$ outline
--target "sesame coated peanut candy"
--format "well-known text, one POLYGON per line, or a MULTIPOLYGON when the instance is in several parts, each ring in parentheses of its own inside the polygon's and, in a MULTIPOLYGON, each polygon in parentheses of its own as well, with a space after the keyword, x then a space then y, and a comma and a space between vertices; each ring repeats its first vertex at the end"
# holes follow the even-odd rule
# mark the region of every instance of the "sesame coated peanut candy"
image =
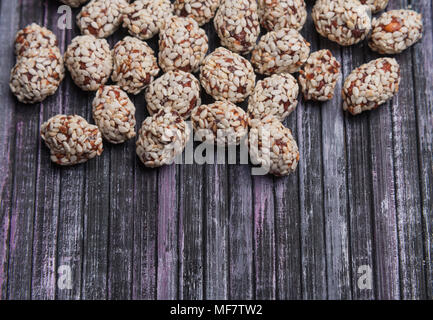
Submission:
POLYGON ((51 154, 51 160, 56 163, 63 166, 73 165, 85 162, 97 156, 101 155, 103 151, 103 147, 101 134, 97 126, 89 124, 85 119, 77 115, 64 115, 60 114, 53 117, 41 125, 41 136, 50 150, 51 154))
POLYGON ((400 67, 396 60, 392 58, 380 58, 362 65, 351 72, 345 80, 342 91, 343 99, 343 109, 348 110, 351 114, 356 115, 364 111, 374 109, 393 97, 399 91, 400 75, 400 67))

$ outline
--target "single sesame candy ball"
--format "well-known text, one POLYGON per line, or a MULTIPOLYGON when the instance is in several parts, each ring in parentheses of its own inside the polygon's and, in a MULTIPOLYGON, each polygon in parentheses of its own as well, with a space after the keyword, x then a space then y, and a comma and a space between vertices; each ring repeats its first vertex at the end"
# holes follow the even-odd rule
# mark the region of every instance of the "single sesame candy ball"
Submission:
POLYGON ((214 25, 222 45, 234 52, 242 54, 247 54, 254 48, 260 32, 260 27, 257 10, 257 4, 255 0, 225 0, 219 8, 214 20, 214 25))
POLYGON ((389 0, 360 0, 361 3, 365 5, 368 5, 373 13, 375 13, 385 9, 388 4, 389 0))
POLYGON ((55 93, 64 77, 64 66, 63 59, 57 46, 52 48, 42 48, 37 51, 38 55, 30 57, 25 56, 19 59, 11 72, 9 85, 12 92, 20 102, 30 104, 42 101, 49 96, 55 93))
POLYGON ((301 30, 305 23, 307 18, 307 12, 306 5, 304 0, 258 0, 260 21, 263 27, 270 31, 275 31, 284 28, 291 28, 298 31, 301 30))
POLYGON ((85 119, 77 115, 57 115, 42 124, 41 129, 41 136, 44 141, 51 152, 51 160, 56 163, 63 166, 72 165, 83 163, 97 156, 101 155, 103 151, 103 147, 101 134, 97 126, 89 124, 85 119))
POLYGON ((179 70, 173 70, 166 73, 151 83, 146 90, 145 98, 147 103, 147 108, 150 115, 152 115, 162 109, 169 107, 180 115, 183 119, 187 119, 190 117, 192 109, 201 104, 200 93, 200 83, 192 74, 179 70))
POLYGON ((92 104, 93 108, 93 117, 97 126, 101 132, 103 137, 110 142, 116 144, 122 143, 134 137, 135 137, 135 126, 136 122, 135 117, 135 107, 129 98, 128 95, 117 86, 101 86, 97 92, 92 104))
POLYGON ((293 73, 298 72, 308 58, 310 53, 310 45, 302 36, 299 32, 293 29, 284 28, 277 31, 273 31, 268 33, 263 36, 252 53, 251 61, 255 68, 256 72, 261 74, 270 75, 276 73, 293 73))
POLYGON ((179 16, 192 18, 197 21, 200 26, 210 21, 214 16, 217 9, 220 4, 220 0, 175 0, 174 5, 175 14, 179 16))
POLYGON ((204 30, 200 28, 195 20, 191 18, 186 18, 174 16, 167 20, 160 32, 159 47, 159 62, 161 69, 165 72, 172 70, 181 70, 187 72, 197 72, 208 50, 208 38, 204 30))
POLYGON ((196 107, 193 111, 191 116, 194 130, 203 142, 211 142, 220 146, 231 145, 238 145, 243 137, 247 134, 248 129, 247 116, 243 109, 228 101, 216 101, 215 103, 208 105, 203 105, 196 107))
POLYGON ((63 3, 74 8, 76 8, 90 0, 59 0, 63 3))
POLYGON ((58 43, 57 39, 53 32, 44 27, 39 26, 35 23, 32 23, 21 30, 17 32, 15 40, 15 53, 19 58, 24 57, 33 57, 39 55, 39 51, 45 48, 49 49, 50 48, 56 47, 57 49, 58 43))
POLYGON ((33 23, 18 31, 15 38, 15 53, 17 56, 17 62, 11 71, 9 85, 12 92, 20 102, 30 104, 43 101, 47 97, 55 93, 64 77, 64 62, 57 44, 57 38, 51 31, 46 28, 33 23))
POLYGON ((287 73, 283 74, 276 74, 266 78, 257 82, 254 92, 249 98, 248 113, 249 117, 253 119, 262 119, 270 115, 275 116, 278 120, 283 121, 288 115, 294 111, 298 103, 297 99, 299 91, 299 87, 296 80, 292 75, 287 73))
POLYGON ((127 36, 116 44, 113 50, 114 68, 112 76, 112 80, 124 90, 129 93, 136 95, 149 85, 158 74, 159 73, 159 69, 154 52, 147 43, 135 38, 127 36))
POLYGON ((371 29, 370 10, 368 6, 362 4, 357 0, 317 0, 312 11, 312 16, 317 32, 323 36, 343 46, 349 46, 358 43, 366 38, 371 29))
POLYGON ((85 91, 96 91, 99 87, 107 82, 113 69, 113 61, 112 56, 108 42, 104 39, 98 39, 93 36, 86 35, 84 36, 78 36, 73 39, 65 54, 65 63, 75 84, 85 91))
POLYGON ((305 100, 327 101, 333 98, 336 85, 341 73, 341 65, 332 54, 330 50, 324 49, 311 54, 304 66, 302 70, 300 70, 298 79, 305 100))
POLYGON ((105 38, 111 35, 119 28, 123 11, 128 5, 128 0, 92 0, 86 6, 85 5, 77 16, 77 24, 83 35, 92 35, 99 38, 105 38))
POLYGON ((150 39, 158 33, 165 19, 170 18, 173 14, 173 7, 170 0, 139 0, 132 3, 124 10, 123 17, 123 27, 128 29, 128 31, 131 35, 143 40, 150 39))
POLYGON ((390 99, 398 92, 400 80, 400 67, 396 60, 392 58, 380 58, 362 65, 351 72, 345 80, 342 91, 343 101, 343 109, 348 110, 351 114, 355 115, 367 110, 371 110, 376 108, 390 99))
POLYGON ((275 116, 270 115, 262 120, 256 119, 250 120, 250 126, 248 143, 251 162, 255 165, 259 165, 264 168, 268 169, 270 174, 277 176, 284 176, 288 175, 296 170, 299 160, 299 153, 297 144, 292 135, 291 130, 285 127, 275 116))
POLYGON ((201 84, 208 94, 217 100, 228 100, 232 102, 240 102, 246 99, 253 91, 256 77, 252 66, 249 61, 237 54, 232 52, 225 48, 219 47, 212 53, 206 57, 201 67, 200 78, 201 84))
POLYGON ((156 114, 145 119, 142 124, 136 144, 136 151, 138 156, 146 167, 158 167, 170 164, 174 161, 177 155, 182 153, 190 137, 190 129, 185 121, 180 117, 176 111, 172 111, 169 107, 161 110, 156 114))
POLYGON ((384 13, 378 18, 374 18, 372 24, 372 32, 369 41, 369 45, 371 49, 382 54, 395 54, 400 53, 414 44, 422 38, 423 30, 423 26, 422 15, 412 10, 392 10, 384 13))

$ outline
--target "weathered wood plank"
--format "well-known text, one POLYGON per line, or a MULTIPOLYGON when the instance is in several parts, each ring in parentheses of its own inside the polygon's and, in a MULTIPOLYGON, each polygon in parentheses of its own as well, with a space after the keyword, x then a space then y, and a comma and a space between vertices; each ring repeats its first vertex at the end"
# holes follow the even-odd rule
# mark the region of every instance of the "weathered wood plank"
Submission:
POLYGON ((254 221, 253 208, 251 168, 247 165, 228 165, 229 197, 229 254, 230 264, 229 285, 229 299, 253 299, 255 295, 254 253, 253 236, 254 221))
POLYGON ((306 104, 300 103, 298 107, 300 112, 298 112, 298 142, 301 160, 299 164, 300 183, 299 187, 300 195, 301 227, 302 269, 303 299, 326 299, 327 295, 326 290, 326 260, 324 236, 324 228, 322 183, 321 142, 321 132, 315 129, 320 127, 320 109, 310 103, 306 104))
POLYGON ((253 176, 253 183, 254 219, 254 249, 255 283, 255 298, 270 300, 275 299, 276 276, 275 259, 275 235, 274 204, 273 181, 273 177, 269 175, 263 176, 253 176))
MULTIPOLYGON (((375 262, 375 266, 374 271, 377 284, 377 299, 398 299, 400 294, 399 281, 398 248, 398 240, 397 235, 395 198, 394 163, 392 156, 393 144, 391 113, 393 102, 391 101, 381 106, 377 109, 367 113, 370 131, 370 147, 371 153, 370 158, 372 174, 371 179, 372 183, 371 187, 373 208, 373 231, 375 262)), ((367 62, 381 57, 373 52, 365 44, 364 49, 364 61, 367 62)), ((388 9, 395 7, 402 7, 394 1, 389 4, 388 9)))
POLYGON ((109 180, 110 174, 110 151, 104 142, 104 152, 102 156, 92 160, 88 164, 88 170, 85 196, 83 210, 84 219, 83 232, 83 258, 82 281, 82 299, 107 299, 108 241, 110 207, 110 200, 109 202, 110 190, 109 180))
MULTIPOLYGON (((426 283, 426 298, 433 299, 433 186, 433 88, 433 78, 431 74, 431 67, 433 64, 433 39, 432 32, 433 28, 432 23, 433 18, 432 14, 433 6, 431 1, 410 1, 412 9, 423 14, 424 34, 421 43, 415 45, 411 51, 413 56, 412 73, 414 81, 414 95, 417 130, 418 159, 419 169, 419 182, 421 198, 422 229, 424 244, 424 260, 417 269, 424 268, 426 283)), ((412 235, 417 239, 419 235, 412 235)), ((411 166, 416 167, 412 162, 411 166)))
POLYGON ((135 161, 134 156, 135 149, 131 140, 120 145, 112 147, 111 159, 110 182, 110 231, 109 236, 108 291, 109 299, 130 299, 132 291, 132 260, 133 246, 134 194, 134 166, 135 161))
POLYGON ((203 184, 204 166, 196 164, 189 164, 180 166, 180 182, 178 191, 180 198, 179 221, 179 261, 180 265, 179 284, 179 298, 183 299, 192 300, 202 299, 203 295, 203 236, 203 210, 204 196, 206 188, 203 184))
MULTIPOLYGON (((213 165, 206 165, 204 179, 205 191, 206 191, 204 204, 205 222, 204 238, 205 244, 204 254, 205 258, 204 262, 205 267, 204 270, 205 294, 204 298, 209 299, 227 299, 229 292, 228 286, 229 266, 228 253, 229 255, 228 230, 229 207, 228 178, 228 169, 226 164, 217 164, 213 165)), ((213 52, 216 48, 220 46, 220 41, 215 31, 213 22, 203 25, 209 40, 209 48, 208 53, 213 52)), ((214 100, 202 90, 202 104, 211 104, 214 100)), ((216 163, 216 155, 214 158, 216 163)))
MULTIPOLYGON (((352 294, 352 299, 374 299, 375 296, 374 291, 375 283, 369 288, 368 284, 359 286, 358 281, 365 278, 359 278, 364 275, 369 275, 370 270, 372 271, 374 267, 373 263, 372 220, 371 170, 369 142, 368 113, 364 113, 355 117, 348 114, 344 115, 346 134, 347 176, 347 182, 349 205, 348 209, 350 226, 349 228, 350 242, 352 294)), ((358 45, 352 48, 348 48, 343 51, 342 62, 343 79, 348 76, 351 71, 363 63, 362 49, 360 50, 358 45)))
POLYGON ((8 251, 9 245, 10 216, 12 203, 11 200, 13 177, 13 167, 15 156, 15 132, 14 128, 15 124, 15 97, 10 93, 9 84, 10 71, 15 63, 15 58, 13 52, 13 44, 19 21, 19 3, 15 1, 3 1, 0 6, 0 43, 5 44, 0 47, 0 70, 3 70, 0 76, 0 98, 3 103, 2 114, 0 118, 0 221, 0 299, 7 299, 7 285, 8 261, 9 255, 8 251))
POLYGON ((133 284, 132 299, 155 299, 157 286, 156 279, 156 240, 157 236, 158 204, 157 200, 158 198, 158 171, 146 169, 139 163, 140 159, 136 159, 135 199, 134 229, 133 264, 133 284))
MULTIPOLYGON (((18 102, 15 104, 16 120, 15 124, 16 136, 15 144, 16 142, 14 165, 14 182, 12 198, 10 238, 9 248, 10 252, 9 259, 8 284, 9 299, 27 299, 31 297, 32 255, 33 228, 35 209, 35 203, 37 164, 37 159, 39 140, 39 116, 40 106, 36 104, 28 106, 18 102)), ((22 1, 20 9, 20 29, 34 21, 42 24, 43 18, 43 9, 40 5, 30 1, 22 1)))
MULTIPOLYGON (((433 62, 431 22, 432 6, 431 1, 391 1, 389 9, 412 3, 414 9, 424 13, 425 32, 423 42, 396 57, 402 65, 402 87, 397 98, 375 111, 355 117, 342 113, 338 86, 335 99, 327 104, 301 103, 296 114, 289 116, 288 126, 294 130, 301 152, 301 161, 297 173, 287 178, 251 177, 250 167, 237 165, 193 166, 189 168, 174 166, 153 170, 145 169, 136 157, 134 143, 116 147, 106 146, 103 156, 75 168, 61 168, 49 163, 48 150, 39 139, 39 123, 61 111, 80 114, 90 120, 90 107, 93 94, 87 94, 76 88, 68 74, 59 92, 38 106, 29 107, 17 104, 7 86, 10 68, 14 62, 12 51, 13 38, 19 22, 18 6, 23 3, 21 27, 37 19, 49 26, 61 37, 62 32, 55 29, 57 2, 45 1, 50 15, 42 19, 42 6, 27 2, 0 1, 0 40, 8 45, 0 48, 2 70, 0 96, 4 104, 0 125, 0 226, 0 298, 127 298, 280 298, 433 298, 432 238, 433 222, 433 167, 433 122, 431 66, 433 62), (72 267, 72 290, 56 288, 57 266, 66 265, 72 267), (373 268, 373 289, 364 289, 358 285, 362 265, 373 268), (126 164, 126 168, 111 169, 119 163, 126 164), (110 199, 114 207, 110 216, 110 199)), ((341 50, 345 76, 355 67, 376 57, 364 45, 341 50)), ((310 20, 303 32, 317 49, 330 46, 338 59, 338 47, 323 39, 319 41, 310 20)), ((137 103, 138 125, 145 117, 140 96, 133 100, 137 103)), ((78 33, 66 31, 65 45, 78 33)))
MULTIPOLYGON (((299 193, 299 170, 285 178, 274 178, 274 184, 275 200, 274 204, 275 210, 275 238, 276 272, 276 298, 281 300, 288 299, 302 299, 302 287, 301 252, 300 229, 301 223, 299 193)), ((285 122, 292 131, 294 137, 298 142, 297 133, 297 111, 295 110, 288 118, 285 122)))
POLYGON ((157 299, 173 300, 179 297, 178 292, 179 276, 178 263, 179 255, 178 250, 179 224, 178 210, 179 206, 177 192, 177 166, 175 164, 159 169, 158 182, 158 216, 157 247, 157 299))
MULTIPOLYGON (((84 247, 85 199, 88 188, 89 181, 87 177, 88 174, 92 175, 91 169, 95 168, 93 162, 102 160, 93 158, 92 161, 77 166, 61 168, 61 182, 60 205, 58 223, 57 254, 56 268, 64 266, 69 267, 72 273, 72 289, 57 286, 56 299, 66 300, 69 299, 80 299, 82 296, 82 283, 84 256, 85 252, 84 247)), ((93 97, 92 93, 84 92, 74 84, 70 76, 69 72, 66 71, 64 95, 64 114, 76 114, 82 116, 88 120, 89 110, 93 97)), ((66 45, 69 44, 74 37, 80 33, 76 27, 72 30, 66 30, 66 45)), ((102 157, 107 156, 103 153, 102 157)), ((46 152, 49 152, 46 147, 46 152)))
MULTIPOLYGON (((372 196, 374 216, 373 225, 375 251, 375 273, 377 284, 377 298, 382 299, 397 299, 399 296, 399 275, 397 234, 396 225, 395 193, 394 186, 392 150, 392 133, 391 114, 392 102, 388 102, 369 114, 370 142, 371 154, 372 196)), ((374 59, 369 55, 366 61, 374 59)))
MULTIPOLYGON (((60 168, 51 164, 49 153, 44 148, 42 139, 39 139, 38 165, 38 169, 36 177, 37 181, 36 197, 35 202, 36 208, 34 230, 32 272, 32 299, 54 299, 56 287, 56 251, 57 229, 59 208, 60 186, 60 168)), ((63 111, 63 99, 64 83, 62 83, 54 97, 50 97, 41 103, 41 109, 39 123, 63 111)), ((45 9, 44 16, 44 25, 56 34, 61 52, 64 52, 65 44, 64 40, 65 36, 65 32, 57 27, 57 20, 47 18, 56 15, 56 8, 48 5, 46 0, 43 5, 45 9)))
MULTIPOLYGON (((113 146, 104 139, 104 151, 102 155, 88 162, 86 176, 86 185, 83 209, 83 213, 84 219, 83 224, 82 291, 82 299, 107 299, 109 296, 109 287, 108 283, 109 271, 109 256, 111 207, 110 199, 112 198, 110 184, 112 153, 113 146)), ((95 94, 93 92, 88 94, 88 100, 86 106, 86 118, 90 123, 94 123, 92 111, 92 104, 95 94)), ((118 38, 117 35, 108 40, 112 47, 118 38)), ((75 35, 80 35, 80 30, 75 26, 75 35)), ((115 152, 120 153, 117 149, 115 152)))
MULTIPOLYGON (((129 140, 119 145, 115 145, 105 142, 105 147, 111 151, 110 162, 110 202, 109 206, 110 210, 109 227, 108 270, 108 299, 130 299, 132 294, 133 252, 134 227, 135 177, 136 152, 135 145, 135 140, 129 140)), ((116 34, 109 38, 109 43, 111 48, 126 35, 125 32, 116 32, 116 34)), ((133 100, 134 96, 130 95, 133 100)))
MULTIPOLYGON (((423 240, 414 235, 422 233, 421 211, 418 169, 414 164, 418 164, 416 116, 414 104, 411 50, 407 50, 401 54, 396 56, 401 68, 401 80, 399 93, 393 99, 392 117, 393 123, 394 163, 396 196, 398 239, 396 234, 394 239, 383 239, 383 246, 388 246, 383 253, 393 253, 397 248, 397 242, 399 243, 400 271, 400 279, 398 279, 398 272, 393 280, 393 286, 401 286, 400 297, 396 294, 390 298, 419 299, 425 294, 425 287, 424 272, 422 268, 423 252, 423 240)), ((383 226, 378 230, 381 235, 385 235, 384 226, 394 225, 394 217, 376 216, 376 227, 378 218, 384 219, 383 226)), ((381 273, 392 274, 391 270, 396 269, 395 264, 399 261, 393 258, 383 269, 381 273)), ((390 4, 389 9, 403 8, 407 7, 407 1, 395 1, 390 4)), ((384 287, 378 298, 387 298, 396 289, 384 287)), ((386 205, 383 214, 393 210, 386 205)), ((383 133, 388 131, 383 126, 377 130, 383 133)), ((383 153, 377 156, 384 158, 383 153)))
MULTIPOLYGON (((317 103, 301 101, 298 106, 297 114, 298 128, 298 145, 300 153, 300 162, 298 167, 300 180, 299 189, 300 195, 301 229, 302 271, 303 299, 327 299, 327 293, 326 280, 327 282, 325 231, 325 225, 323 207, 323 171, 322 154, 321 111, 320 107, 317 103)), ((302 31, 302 33, 310 44, 312 52, 318 48, 318 37, 310 14, 302 31)), ((308 9, 311 10, 312 4, 308 4, 308 9)))
MULTIPOLYGON (((134 201, 135 205, 134 214, 134 225, 133 254, 132 299, 155 299, 157 286, 156 279, 157 250, 156 252, 157 238, 158 204, 158 170, 145 168, 137 156, 134 149, 132 157, 135 159, 135 174, 134 201)), ((137 131, 148 114, 144 110, 142 103, 143 99, 141 95, 132 99, 136 107, 137 131)))
MULTIPOLYGON (((341 85, 342 81, 341 77, 335 89, 335 95, 332 100, 321 104, 322 136, 323 180, 323 186, 326 252, 327 276, 327 290, 329 299, 351 299, 351 289, 349 255, 349 239, 347 201, 347 184, 344 115, 342 108, 341 91, 341 85)), ((342 62, 341 50, 338 45, 322 38, 320 40, 320 48, 327 48, 331 50, 333 54, 340 63, 342 62)))
POLYGON ((205 267, 205 299, 228 299, 228 235, 228 187, 227 166, 223 164, 217 164, 215 165, 206 165, 205 172, 205 194, 204 211, 206 216, 205 241, 205 259, 204 263, 205 267))

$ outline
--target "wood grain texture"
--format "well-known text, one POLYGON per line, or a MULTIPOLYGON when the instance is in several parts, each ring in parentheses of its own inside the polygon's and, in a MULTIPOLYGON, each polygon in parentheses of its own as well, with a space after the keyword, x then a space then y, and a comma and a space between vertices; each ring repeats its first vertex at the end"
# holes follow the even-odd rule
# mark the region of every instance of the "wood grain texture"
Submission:
MULTIPOLYGON (((370 154, 370 140, 368 124, 368 112, 355 117, 345 114, 344 119, 345 123, 346 158, 347 171, 348 207, 350 240, 352 296, 353 299, 373 299, 375 296, 374 289, 377 287, 375 282, 372 283, 372 288, 365 287, 360 288, 358 281, 363 269, 374 271, 372 219, 371 171, 370 154)), ((343 50, 342 59, 342 63, 343 79, 349 75, 352 70, 362 64, 363 58, 358 53, 360 48, 355 47, 343 50)))
MULTIPOLYGON (((275 208, 275 229, 276 273, 276 298, 281 300, 288 299, 301 299, 302 295, 302 268, 301 243, 300 233, 301 227, 300 201, 299 194, 299 171, 286 178, 275 178, 274 184, 275 200, 274 204, 275 208)), ((297 120, 296 109, 293 113, 285 122, 292 131, 293 136, 297 140, 297 120)))
POLYGON ((203 298, 204 288, 203 280, 204 276, 204 265, 203 257, 204 253, 203 240, 203 211, 205 190, 207 186, 203 184, 204 166, 196 164, 187 164, 180 167, 180 182, 178 191, 180 199, 179 222, 179 261, 180 265, 179 284, 179 298, 189 300, 199 300, 203 298))
MULTIPOLYGON (((398 250, 397 219, 397 212, 395 206, 395 194, 394 163, 392 158, 393 140, 391 113, 394 108, 394 104, 395 100, 391 100, 369 114, 370 148, 371 152, 370 157, 371 168, 372 198, 373 211, 372 222, 374 245, 375 261, 376 265, 375 272, 375 278, 377 282, 377 298, 382 299, 398 299, 400 293, 399 282, 399 266, 398 262, 399 256, 398 250)), ((370 61, 381 57, 374 53, 367 47, 364 47, 364 53, 365 61, 370 61)), ((395 7, 401 8, 401 4, 397 4, 398 1, 393 1, 390 5, 388 9, 395 7)))
MULTIPOLYGON (((132 299, 156 299, 157 277, 157 268, 156 263, 157 253, 158 189, 158 170, 153 170, 145 168, 137 157, 135 157, 135 171, 134 204, 135 205, 134 216, 133 262, 132 291, 132 299)), ((142 122, 146 116, 144 110, 139 110, 136 114, 137 126, 141 125, 142 122)), ((138 108, 140 99, 136 98, 134 102, 138 108)))
MULTIPOLYGON (((340 91, 344 79, 354 68, 379 56, 370 50, 365 43, 343 48, 317 35, 310 17, 301 32, 311 44, 312 51, 328 47, 342 64, 342 77, 338 83, 335 98, 327 103, 305 102, 301 96, 299 106, 284 122, 298 142, 301 160, 297 171, 288 177, 251 176, 251 166, 236 164, 175 164, 157 169, 145 168, 135 154, 135 140, 117 146, 104 142, 104 154, 82 165, 64 169, 49 162, 49 151, 39 137, 40 124, 57 113, 80 114, 92 123, 91 106, 94 94, 81 91, 72 81, 68 72, 58 92, 40 104, 29 106, 18 103, 8 88, 9 72, 15 62, 13 44, 16 30, 34 21, 54 30, 62 52, 79 31, 76 26, 71 30, 62 30, 57 27, 58 1, 0 1, 0 55, 2 115, 0 121, 0 299, 368 299, 433 299, 433 164, 433 81, 431 68, 433 56, 432 2, 428 0, 392 0, 387 10, 410 6, 424 15, 424 39, 396 57, 402 68, 402 80, 399 94, 378 109, 355 117, 343 112, 340 91), (72 288, 58 287, 60 266, 70 266, 72 273, 72 288), (367 269, 372 271, 372 288, 365 288, 361 280, 367 269)), ((136 107, 137 130, 148 114, 142 93, 131 98, 136 107)), ((211 22, 203 26, 210 40, 209 53, 221 44, 211 22)), ((108 39, 111 46, 128 34, 124 29, 108 39)), ((146 41, 157 53, 158 37, 146 41)), ((202 102, 208 104, 214 100, 203 92, 202 102)), ((246 111, 247 101, 239 105, 246 111)), ((309 13, 313 3, 308 2, 309 13)))
POLYGON ((276 295, 275 289, 276 285, 275 246, 275 229, 273 179, 270 175, 264 176, 253 176, 254 230, 254 259, 256 283, 255 288, 255 298, 267 300, 275 299, 276 295))
MULTIPOLYGON (((15 138, 14 180, 13 182, 9 251, 8 290, 8 297, 11 299, 29 299, 31 295, 32 259, 33 227, 35 211, 36 183, 36 177, 38 168, 37 160, 39 141, 39 115, 41 106, 37 104, 29 106, 21 103, 17 103, 16 108, 15 129, 16 133, 15 138)), ((21 19, 20 24, 20 28, 25 27, 27 21, 31 18, 42 24, 44 11, 40 4, 36 4, 32 1, 23 1, 21 4, 20 13, 21 19)))
MULTIPOLYGON (((38 154, 38 171, 36 177, 37 182, 36 197, 35 202, 36 206, 34 228, 32 274, 32 298, 37 299, 55 299, 56 277, 56 247, 58 220, 60 189, 60 168, 53 166, 50 162, 50 157, 48 152, 41 151, 44 147, 42 140, 40 140, 38 148, 40 151, 38 154)), ((48 99, 41 103, 41 107, 39 123, 41 123, 52 116, 63 112, 63 97, 64 84, 59 87, 57 95, 48 99)), ((44 24, 47 28, 55 30, 61 52, 64 52, 65 42, 65 31, 57 28, 53 25, 53 21, 47 18, 55 13, 53 8, 44 3, 44 24)))
POLYGON ((433 186, 433 132, 432 128, 433 124, 433 78, 430 71, 433 64, 433 29, 432 22, 433 18, 432 14, 433 6, 431 1, 411 1, 412 9, 423 13, 423 21, 425 30, 421 44, 416 45, 412 50, 412 72, 414 84, 414 97, 417 128, 417 135, 419 174, 419 181, 421 197, 422 231, 424 243, 424 260, 419 268, 424 268, 426 276, 426 295, 428 299, 433 299, 433 186))
POLYGON ((394 155, 396 196, 400 265, 400 278, 402 282, 401 296, 406 299, 419 299, 425 297, 425 282, 423 268, 423 239, 411 235, 422 233, 421 200, 419 186, 419 174, 417 168, 411 168, 412 164, 418 163, 417 136, 417 130, 412 78, 412 64, 410 60, 410 51, 406 51, 396 58, 400 64, 402 80, 399 93, 394 100, 395 104, 393 110, 394 132, 394 155))
MULTIPOLYGON (((0 73, 0 98, 3 103, 2 114, 0 118, 0 204, 0 299, 7 299, 7 286, 8 276, 9 242, 12 200, 13 169, 15 160, 15 99, 11 93, 8 85, 10 76, 8 71, 0 73)), ((15 1, 2 1, 0 5, 0 28, 1 40, 5 45, 0 46, 0 70, 10 70, 16 61, 13 53, 13 43, 15 38, 15 34, 19 27, 19 3, 15 1)))
POLYGON ((204 210, 206 215, 205 220, 205 244, 204 253, 205 257, 204 266, 204 273, 205 293, 204 298, 209 299, 227 299, 229 294, 228 289, 229 263, 229 247, 228 238, 229 238, 228 193, 229 186, 228 184, 227 165, 206 165, 205 172, 205 177, 204 210))
POLYGON ((229 195, 229 262, 230 266, 229 283, 230 290, 229 295, 229 299, 251 299, 255 298, 255 275, 254 254, 253 233, 254 227, 253 202, 251 168, 247 165, 228 165, 229 195))
MULTIPOLYGON (((341 99, 334 99, 321 105, 322 133, 323 180, 325 234, 326 250, 327 279, 328 299, 351 299, 351 294, 349 246, 349 218, 347 212, 347 207, 348 201, 346 184, 347 180, 346 162, 344 114, 339 111, 343 108, 341 99)), ((341 63, 342 57, 340 47, 328 40, 320 39, 320 45, 330 49, 335 57, 341 63)), ((341 83, 340 81, 335 89, 337 96, 341 89, 341 83)))
POLYGON ((179 257, 178 246, 179 231, 178 202, 177 189, 178 185, 177 180, 177 166, 175 164, 159 169, 158 182, 158 218, 157 241, 157 298, 167 300, 177 299, 179 296, 178 288, 179 284, 179 265, 178 261, 179 257))
MULTIPOLYGON (((205 257, 204 264, 204 298, 209 299, 227 299, 229 295, 229 203, 230 196, 229 193, 229 187, 228 166, 225 164, 215 164, 213 165, 206 165, 203 184, 205 188, 204 203, 204 245, 203 252, 205 257)), ((207 33, 209 41, 209 47, 208 52, 212 52, 221 45, 212 22, 204 24, 203 28, 207 33)), ((202 104, 210 104, 214 100, 208 95, 203 93, 202 104)), ((214 162, 217 163, 218 150, 225 155, 224 148, 215 148, 214 162)))
MULTIPOLYGON (((325 228, 323 202, 323 170, 321 126, 322 122, 320 104, 313 102, 306 102, 301 100, 297 108, 297 113, 298 143, 300 154, 300 161, 298 166, 300 182, 299 185, 300 201, 301 223, 301 245, 302 267, 302 291, 304 299, 326 299, 327 295, 326 274, 327 276, 326 259, 325 228)), ((302 32, 310 43, 312 51, 317 50, 318 46, 317 41, 318 37, 314 30, 311 15, 308 15, 307 23, 302 32)))

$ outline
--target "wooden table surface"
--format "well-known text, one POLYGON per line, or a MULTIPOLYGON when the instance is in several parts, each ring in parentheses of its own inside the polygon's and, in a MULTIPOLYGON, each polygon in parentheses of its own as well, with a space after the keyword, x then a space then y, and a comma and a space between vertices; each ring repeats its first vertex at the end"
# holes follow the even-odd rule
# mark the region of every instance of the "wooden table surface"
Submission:
MULTIPOLYGON (((106 143, 103 155, 81 166, 62 168, 50 163, 48 150, 39 137, 40 123, 58 113, 76 113, 90 120, 93 93, 84 93, 74 85, 68 74, 56 94, 40 104, 26 105, 18 103, 8 88, 9 74, 14 63, 13 42, 17 30, 33 22, 47 26, 57 35, 62 53, 78 31, 74 23, 74 30, 60 30, 57 25, 59 2, 52 0, 0 0, 0 195, 0 299, 321 299, 433 299, 433 87, 432 4, 430 0, 391 0, 388 9, 411 8, 423 13, 425 30, 422 41, 396 57, 402 68, 402 81, 398 96, 378 109, 355 117, 343 113, 339 82, 335 99, 326 103, 307 103, 301 100, 295 112, 289 116, 285 124, 292 129, 300 149, 300 163, 295 174, 288 177, 251 176, 249 165, 174 165, 152 170, 143 167, 135 154, 135 141, 116 146, 106 143), (71 271, 71 289, 62 285, 62 272, 71 271), (367 283, 370 269, 372 277, 371 286, 367 283)), ((329 48, 342 64, 344 78, 353 68, 378 57, 364 43, 344 49, 317 35, 310 17, 302 32, 314 49, 329 48)), ((137 108, 137 123, 141 123, 147 115, 143 93, 133 99, 137 108)), ((212 27, 206 24, 212 51, 219 43, 212 27)), ((120 31, 108 40, 112 45, 127 33, 120 31)), ((149 44, 157 49, 157 38, 149 44)))

